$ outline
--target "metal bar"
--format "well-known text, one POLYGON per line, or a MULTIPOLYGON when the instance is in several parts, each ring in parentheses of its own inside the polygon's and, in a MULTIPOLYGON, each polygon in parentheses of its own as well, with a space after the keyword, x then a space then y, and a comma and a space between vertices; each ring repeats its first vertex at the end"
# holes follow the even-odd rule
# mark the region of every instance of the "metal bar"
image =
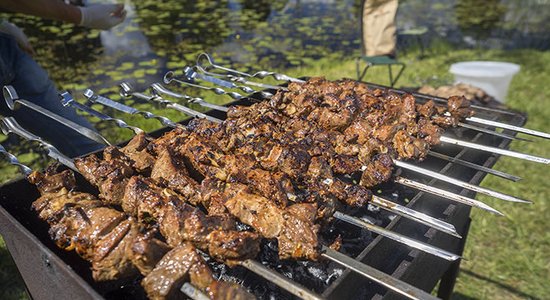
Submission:
POLYGON ((429 150, 428 155, 454 163, 468 167, 477 170, 490 174, 503 178, 516 182, 523 178, 513 175, 504 172, 481 166, 471 162, 467 161, 454 157, 447 156, 447 155, 436 152, 429 150))
POLYGON ((323 251, 322 256, 343 266, 385 287, 410 299, 421 300, 434 300, 439 298, 433 296, 429 293, 422 290, 397 279, 385 273, 338 252, 327 247, 323 246, 322 251, 323 251))
POLYGON ((108 115, 102 113, 87 106, 75 101, 71 94, 67 92, 63 92, 60 94, 62 106, 70 106, 75 109, 80 110, 93 116, 98 118, 103 121, 109 121, 115 123, 118 127, 132 130, 135 134, 139 134, 144 132, 143 130, 137 127, 129 125, 124 121, 120 119, 114 118, 108 115))
POLYGON ((77 170, 72 159, 68 157, 63 154, 56 148, 52 145, 45 141, 40 137, 28 131, 19 125, 16 120, 12 117, 3 118, 0 122, 0 128, 4 134, 14 133, 26 140, 33 141, 40 143, 47 151, 49 156, 60 162, 62 164, 76 171, 77 170))
POLYGON ((435 218, 428 215, 398 204, 380 197, 373 195, 372 200, 372 204, 401 216, 405 217, 451 235, 458 238, 462 238, 457 232, 455 226, 449 223, 440 220, 435 218))
POLYGON ((504 214, 484 203, 480 201, 476 200, 435 187, 426 185, 419 182, 398 176, 393 180, 397 183, 429 193, 435 195, 457 202, 465 204, 470 206, 479 208, 498 215, 504 216, 504 214))
POLYGON ((546 164, 550 164, 550 159, 526 154, 504 149, 468 142, 444 136, 441 136, 439 140, 443 143, 447 143, 469 148, 503 155, 522 159, 539 163, 546 164))
POLYGON ((249 259, 244 261, 239 264, 244 267, 262 277, 268 281, 273 283, 287 291, 292 294, 302 299, 313 300, 319 300, 324 298, 317 294, 313 292, 294 282, 280 274, 272 270, 267 268, 260 263, 253 260, 249 259))
POLYGON ((394 160, 394 164, 399 167, 419 173, 453 184, 474 191, 497 198, 508 201, 512 202, 525 203, 533 203, 530 201, 526 200, 498 192, 478 186, 449 177, 436 172, 431 171, 408 163, 402 161, 394 160))
POLYGON ((9 152, 0 144, 0 153, 2 153, 7 159, 9 163, 18 167, 21 173, 22 173, 26 176, 28 176, 32 173, 32 169, 21 163, 19 161, 16 156, 15 156, 9 152))
POLYGON ((490 120, 488 120, 476 117, 469 117, 465 119, 468 121, 477 123, 496 127, 510 130, 523 133, 534 136, 550 139, 550 134, 548 133, 521 127, 494 121, 490 120))
POLYGON ((3 87, 3 94, 8 107, 12 110, 17 110, 22 105, 54 120, 76 132, 84 136, 101 144, 111 145, 109 141, 95 131, 83 126, 63 117, 39 106, 26 100, 20 99, 19 98, 14 88, 8 85, 3 87))
POLYGON ((142 115, 145 119, 155 119, 159 121, 162 125, 167 126, 174 128, 182 125, 176 123, 165 117, 157 115, 147 111, 141 111, 129 106, 120 103, 99 95, 95 95, 91 89, 87 89, 84 93, 84 96, 94 103, 98 103, 129 114, 138 114, 142 115))
POLYGON ((417 249, 449 261, 454 261, 462 257, 458 255, 454 254, 447 251, 422 242, 415 240, 394 232, 390 231, 386 229, 369 223, 361 219, 336 211, 333 215, 335 218, 366 229, 380 235, 391 239, 413 248, 417 249))

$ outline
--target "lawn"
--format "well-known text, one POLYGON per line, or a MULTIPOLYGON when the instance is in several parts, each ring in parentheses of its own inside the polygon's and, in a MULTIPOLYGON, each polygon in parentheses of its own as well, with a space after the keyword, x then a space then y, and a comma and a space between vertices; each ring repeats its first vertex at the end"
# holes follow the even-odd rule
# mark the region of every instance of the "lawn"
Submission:
MULTIPOLYGON (((533 205, 514 204, 484 197, 477 197, 505 213, 507 217, 499 217, 475 210, 472 214, 473 220, 464 255, 467 260, 462 262, 461 269, 454 295, 454 299, 544 299, 550 295, 550 233, 547 229, 550 225, 550 209, 545 196, 550 194, 550 186, 547 182, 548 178, 548 167, 538 164, 515 159, 503 158, 495 165, 496 169, 523 177, 522 181, 512 184, 508 181, 489 176, 482 182, 483 186, 534 201, 533 205)), ((527 127, 544 131, 550 131, 550 97, 549 78, 550 52, 542 52, 530 50, 504 51, 455 50, 443 47, 439 48, 434 46, 426 59, 419 60, 412 51, 400 59, 407 63, 407 69, 397 85, 409 87, 419 86, 426 83, 438 84, 452 82, 448 69, 451 63, 466 60, 497 60, 513 62, 521 65, 521 71, 514 79, 510 88, 507 105, 511 108, 525 112, 528 116, 527 127)), ((323 60, 312 62, 312 66, 289 70, 288 73, 295 76, 310 76, 323 75, 331 79, 356 76, 353 58, 343 59, 335 57, 328 57, 323 60)), ((24 297, 24 288, 18 283, 14 267, 9 258, 3 242, 0 239, 0 299, 19 299, 24 297)), ((545 157, 550 157, 550 141, 535 138, 535 143, 517 142, 512 143, 512 149, 545 157)), ((367 75, 366 80, 379 83, 387 83, 387 74, 383 68, 375 68, 367 75)), ((3 179, 15 171, 10 167, 0 173, 3 179)))

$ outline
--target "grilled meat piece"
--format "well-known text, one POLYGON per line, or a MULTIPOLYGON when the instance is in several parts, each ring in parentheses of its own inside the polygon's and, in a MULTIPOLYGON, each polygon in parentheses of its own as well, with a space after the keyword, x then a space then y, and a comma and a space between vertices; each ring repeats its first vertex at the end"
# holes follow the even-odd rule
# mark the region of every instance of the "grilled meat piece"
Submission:
POLYGON ((366 168, 363 173, 360 181, 360 185, 367 187, 371 187, 377 185, 390 179, 392 172, 392 168, 393 162, 391 157, 387 154, 379 154, 374 156, 371 163, 367 164, 366 168))
POLYGON ((249 293, 240 286, 236 284, 222 281, 213 281, 207 289, 207 294, 211 299, 226 300, 252 300, 257 299, 253 295, 249 293))
POLYGON ((130 140, 127 145, 120 149, 133 163, 133 167, 137 172, 142 174, 146 174, 150 173, 154 163, 155 163, 155 158, 148 152, 147 147, 151 139, 147 137, 145 133, 140 133, 130 140))
POLYGON ((45 193, 55 192, 63 188, 70 190, 76 186, 76 182, 73 171, 67 170, 58 173, 54 173, 47 170, 45 174, 43 174, 37 171, 33 171, 28 177, 29 182, 35 185, 41 194, 47 194, 45 193))
POLYGON ((224 204, 230 213, 235 216, 242 222, 253 227, 257 231, 264 237, 269 238, 277 238, 279 246, 279 257, 282 259, 309 259, 316 260, 319 256, 317 235, 318 225, 314 225, 311 215, 296 214, 297 210, 291 209, 291 206, 284 210, 278 207, 268 199, 251 193, 248 191, 247 187, 239 184, 231 184, 226 191, 228 195, 227 199, 224 204))
POLYGON ((204 260, 197 252, 194 246, 190 243, 183 243, 169 251, 154 268, 141 282, 142 287, 144 288, 148 298, 153 300, 170 299, 179 299, 185 297, 179 290, 183 283, 188 281, 199 289, 204 290, 214 281, 212 273, 204 260))
POLYGON ((151 173, 151 178, 156 180, 171 189, 178 193, 194 205, 199 204, 199 200, 197 193, 199 185, 195 180, 190 177, 185 165, 183 156, 171 149, 166 149, 161 152, 153 166, 151 173))

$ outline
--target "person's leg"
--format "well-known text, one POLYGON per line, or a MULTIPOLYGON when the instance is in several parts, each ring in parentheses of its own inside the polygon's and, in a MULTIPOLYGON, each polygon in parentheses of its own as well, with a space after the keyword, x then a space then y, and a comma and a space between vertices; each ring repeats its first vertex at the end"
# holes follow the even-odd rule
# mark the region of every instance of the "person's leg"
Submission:
MULTIPOLYGON (((63 107, 59 100, 57 90, 45 71, 28 55, 16 47, 14 40, 12 44, 4 38, 1 41, 2 50, 0 53, 4 62, 4 67, 8 69, 5 73, 11 73, 13 78, 3 78, 3 84, 9 84, 13 86, 21 99, 25 99, 88 128, 93 128, 90 124, 84 117, 77 115, 74 109, 63 107)), ((23 127, 45 139, 50 142, 66 155, 74 157, 100 149, 103 146, 48 118, 29 109, 22 108, 12 114, 23 127)))

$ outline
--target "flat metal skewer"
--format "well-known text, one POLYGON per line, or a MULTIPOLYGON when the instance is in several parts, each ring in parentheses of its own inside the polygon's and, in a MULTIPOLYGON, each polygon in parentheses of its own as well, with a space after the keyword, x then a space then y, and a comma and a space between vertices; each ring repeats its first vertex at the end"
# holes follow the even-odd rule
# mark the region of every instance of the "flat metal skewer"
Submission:
POLYGON ((201 98, 195 97, 190 97, 190 96, 174 92, 174 91, 170 90, 159 83, 154 83, 150 86, 156 93, 166 95, 178 99, 184 99, 187 103, 198 104, 204 107, 210 108, 216 110, 224 112, 228 112, 228 107, 223 106, 210 103, 201 98))
POLYGON ((506 179, 516 182, 521 180, 522 178, 517 176, 500 171, 483 166, 475 164, 474 163, 457 158, 448 156, 444 154, 430 150, 428 151, 428 155, 450 162, 455 163, 461 165, 490 174, 506 179))
POLYGON ((523 133, 534 136, 550 139, 550 134, 548 133, 521 127, 508 124, 480 118, 476 117, 469 117, 465 120, 472 122, 501 128, 523 133))
POLYGON ((322 257, 326 258, 339 264, 385 287, 410 299, 422 300, 434 300, 439 298, 433 296, 429 293, 406 283, 376 269, 340 253, 323 245, 322 252, 323 250, 322 257))
POLYGON ((67 92, 61 92, 60 95, 60 99, 63 106, 69 106, 75 109, 80 110, 89 114, 103 121, 109 121, 115 123, 118 127, 132 130, 136 135, 145 132, 140 128, 129 125, 124 121, 120 119, 114 118, 108 115, 102 113, 87 106, 75 101, 71 94, 67 92))
POLYGON ((394 164, 399 167, 428 176, 462 187, 480 193, 493 197, 512 202, 525 203, 533 203, 530 201, 526 200, 505 194, 485 188, 461 181, 457 179, 432 171, 410 164, 402 161, 394 160, 394 164))
POLYGON ((356 226, 361 227, 375 233, 401 243, 408 246, 425 252, 444 259, 450 261, 454 261, 460 258, 460 256, 442 249, 433 246, 429 244, 418 241, 397 233, 391 231, 381 227, 369 223, 359 218, 355 217, 336 211, 333 215, 335 218, 356 226))
MULTIPOLYGON (((198 74, 203 74, 209 77, 215 77, 213 78, 219 77, 224 78, 232 82, 237 82, 246 85, 258 87, 264 89, 281 90, 288 91, 288 88, 283 86, 266 84, 247 80, 245 77, 236 76, 232 74, 223 74, 210 72, 204 69, 202 66, 196 65, 194 68, 198 74)), ((209 78, 204 80, 209 81, 209 78)))
POLYGON ((222 122, 218 119, 176 103, 170 101, 165 99, 153 90, 154 95, 147 95, 143 93, 137 92, 134 89, 129 83, 124 82, 119 85, 120 89, 120 95, 124 97, 129 97, 133 96, 139 99, 160 104, 167 108, 176 110, 193 117, 206 119, 213 122, 219 123, 222 122))
POLYGON ((473 199, 438 188, 433 186, 429 186, 422 183, 398 176, 393 180, 397 183, 429 193, 435 195, 457 202, 482 209, 495 214, 502 216, 504 216, 504 214, 484 203, 480 201, 473 199))
POLYGON ((477 131, 495 136, 511 140, 515 140, 529 142, 533 142, 530 140, 503 133, 495 131, 485 128, 461 122, 458 122, 458 126, 461 127, 477 131))
POLYGON ((236 100, 239 100, 245 98, 245 96, 239 93, 235 92, 227 92, 224 90, 220 88, 211 87, 207 87, 192 83, 186 81, 186 78, 182 78, 179 76, 175 75, 173 71, 168 71, 165 75, 163 81, 166 84, 170 84, 171 82, 175 82, 192 87, 211 91, 218 95, 227 95, 236 100))
POLYGON ((75 131, 84 136, 101 144, 110 145, 110 142, 98 133, 84 126, 78 124, 72 121, 52 112, 26 100, 20 99, 15 90, 12 86, 7 85, 3 87, 3 93, 7 106, 12 110, 18 110, 22 105, 50 118, 75 131))
POLYGON ((126 113, 135 115, 138 114, 142 116, 147 119, 155 119, 165 126, 173 127, 183 126, 165 117, 157 115, 147 111, 141 111, 132 107, 123 104, 112 100, 102 96, 94 94, 94 93, 91 89, 87 89, 84 93, 84 96, 90 101, 94 103, 98 103, 126 113))
POLYGON ((447 222, 440 220, 428 215, 409 208, 405 206, 396 203, 377 196, 373 195, 371 204, 396 214, 415 221, 423 224, 461 239, 463 237, 457 233, 455 226, 447 222))
POLYGON ((249 259, 244 261, 240 262, 240 265, 269 281, 284 289, 290 293, 302 299, 315 300, 320 300, 324 298, 317 294, 305 288, 297 283, 278 273, 266 267, 260 263, 253 260, 249 259))
POLYGON ((16 156, 15 156, 9 152, 0 144, 0 153, 2 153, 7 159, 9 163, 18 167, 21 173, 25 175, 25 176, 29 176, 32 172, 32 169, 21 163, 19 161, 16 156))
POLYGON ((440 142, 445 143, 452 144, 460 146, 484 151, 503 155, 522 159, 539 163, 546 164, 550 164, 550 159, 526 154, 504 149, 473 143, 452 138, 444 136, 440 136, 440 142))
POLYGON ((208 70, 209 68, 213 68, 222 70, 242 77, 242 76, 252 78, 258 78, 262 79, 266 77, 270 76, 279 81, 296 82, 305 82, 299 79, 288 76, 287 75, 278 73, 265 71, 261 71, 251 74, 224 67, 219 65, 215 64, 209 54, 205 53, 200 53, 197 58, 196 64, 204 70, 208 70), (209 65, 207 67, 200 62, 205 58, 209 65))
POLYGON ((7 117, 0 120, 0 128, 5 135, 13 133, 21 137, 26 140, 37 142, 43 147, 47 150, 49 156, 60 162, 62 164, 66 166, 75 171, 77 170, 72 159, 64 155, 55 147, 49 143, 45 141, 40 137, 28 131, 18 124, 16 120, 12 117, 7 117))

